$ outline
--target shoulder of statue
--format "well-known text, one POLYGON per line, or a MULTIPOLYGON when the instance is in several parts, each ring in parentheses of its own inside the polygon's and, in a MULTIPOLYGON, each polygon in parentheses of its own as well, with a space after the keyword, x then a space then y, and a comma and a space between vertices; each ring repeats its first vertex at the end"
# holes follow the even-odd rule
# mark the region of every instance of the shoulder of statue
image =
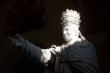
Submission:
POLYGON ((79 43, 78 47, 82 48, 93 47, 94 47, 92 43, 87 40, 84 40, 80 42, 79 43))

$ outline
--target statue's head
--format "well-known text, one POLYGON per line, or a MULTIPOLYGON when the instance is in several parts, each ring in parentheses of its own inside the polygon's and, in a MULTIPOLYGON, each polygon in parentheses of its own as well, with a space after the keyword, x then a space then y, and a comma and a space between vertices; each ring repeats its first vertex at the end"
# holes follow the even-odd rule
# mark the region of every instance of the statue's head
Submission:
POLYGON ((62 17, 61 17, 63 29, 63 36, 66 42, 69 42, 78 38, 80 32, 79 29, 80 25, 79 25, 81 21, 80 19, 80 15, 77 11, 73 10, 66 9, 66 11, 62 13, 62 17))

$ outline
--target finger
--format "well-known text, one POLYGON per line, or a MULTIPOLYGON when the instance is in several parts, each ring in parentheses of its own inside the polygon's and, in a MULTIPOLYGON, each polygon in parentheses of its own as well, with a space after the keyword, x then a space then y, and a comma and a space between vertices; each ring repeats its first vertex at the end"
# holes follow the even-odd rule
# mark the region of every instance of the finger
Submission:
POLYGON ((8 35, 7 39, 12 40, 14 40, 14 38, 13 38, 9 36, 8 35))
POLYGON ((50 50, 49 48, 50 52, 54 54, 55 56, 56 54, 56 53, 53 49, 55 48, 50 48, 50 50))
POLYGON ((12 39, 12 37, 8 37, 10 36, 6 37, 6 39, 10 39, 8 40, 12 39))
POLYGON ((52 45, 51 48, 56 48, 56 45, 52 45))
POLYGON ((16 33, 16 37, 22 40, 24 40, 20 35, 16 33))

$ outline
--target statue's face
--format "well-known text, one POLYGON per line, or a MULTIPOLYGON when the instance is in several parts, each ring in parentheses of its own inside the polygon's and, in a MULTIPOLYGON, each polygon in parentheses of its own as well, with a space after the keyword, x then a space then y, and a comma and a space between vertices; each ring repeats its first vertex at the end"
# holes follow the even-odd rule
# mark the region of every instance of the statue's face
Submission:
POLYGON ((70 42, 72 40, 77 38, 79 33, 78 27, 74 26, 65 26, 63 29, 63 37, 66 42, 70 42))

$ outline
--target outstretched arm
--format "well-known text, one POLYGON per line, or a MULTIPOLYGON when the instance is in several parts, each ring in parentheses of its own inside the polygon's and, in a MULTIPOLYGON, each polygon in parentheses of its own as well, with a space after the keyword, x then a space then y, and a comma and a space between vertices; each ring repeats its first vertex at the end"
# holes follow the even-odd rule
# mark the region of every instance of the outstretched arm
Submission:
POLYGON ((30 53, 33 59, 34 58, 40 60, 41 56, 41 52, 42 54, 41 49, 39 46, 33 44, 27 40, 24 39, 18 34, 17 33, 15 37, 10 37, 10 36, 6 38, 12 41, 11 42, 15 45, 13 46, 20 47, 28 53, 30 53))
POLYGON ((51 58, 51 53, 53 53, 55 52, 51 49, 53 48, 45 49, 41 49, 39 46, 35 45, 27 40, 24 39, 18 34, 17 33, 15 38, 13 37, 7 37, 7 39, 11 40, 11 41, 15 46, 20 47, 28 53, 30 53, 32 57, 33 58, 38 60, 43 63, 47 63, 51 58))

